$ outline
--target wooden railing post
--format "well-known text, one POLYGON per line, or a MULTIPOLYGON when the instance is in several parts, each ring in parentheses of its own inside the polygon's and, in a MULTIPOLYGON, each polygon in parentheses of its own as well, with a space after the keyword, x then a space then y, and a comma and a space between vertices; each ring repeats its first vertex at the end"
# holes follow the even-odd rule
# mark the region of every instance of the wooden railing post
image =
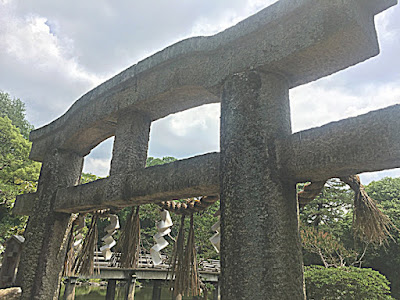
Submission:
POLYGON ((116 281, 115 279, 110 279, 108 280, 106 296, 106 300, 113 300, 115 299, 116 281))
POLYGON ((69 277, 66 282, 64 294, 64 300, 74 300, 75 298, 75 289, 76 285, 77 277, 69 277))
POLYGON ((162 280, 153 280, 153 285, 152 300, 160 300, 161 298, 161 288, 162 280))
POLYGON ((136 275, 135 274, 131 274, 131 275, 127 280, 127 289, 125 299, 128 300, 134 300, 135 290, 136 279, 136 275))

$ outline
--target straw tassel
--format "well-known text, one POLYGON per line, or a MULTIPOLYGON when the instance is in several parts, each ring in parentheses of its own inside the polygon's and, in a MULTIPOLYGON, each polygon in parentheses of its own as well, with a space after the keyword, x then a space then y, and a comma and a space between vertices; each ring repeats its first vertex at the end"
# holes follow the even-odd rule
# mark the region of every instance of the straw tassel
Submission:
POLYGON ((186 288, 183 294, 195 296, 198 296, 200 291, 199 277, 198 274, 197 261, 195 244, 194 227, 194 218, 192 213, 190 220, 190 226, 188 238, 186 247, 185 251, 184 264, 184 272, 186 273, 184 277, 184 285, 186 288))
POLYGON ((92 217, 92 221, 90 226, 89 231, 85 239, 81 250, 76 259, 73 270, 74 274, 89 275, 93 275, 94 271, 94 256, 96 245, 98 238, 98 234, 97 225, 99 216, 96 212, 92 217))
POLYGON ((174 279, 173 284, 173 290, 175 298, 179 293, 180 295, 185 290, 185 286, 184 277, 187 276, 184 269, 184 253, 185 255, 184 246, 185 235, 184 231, 185 215, 181 215, 181 221, 179 231, 176 240, 172 257, 172 261, 171 266, 172 271, 171 278, 174 279))
POLYGON ((121 251, 120 264, 122 268, 136 268, 138 264, 140 246, 140 226, 139 209, 138 205, 135 210, 132 206, 131 212, 127 219, 127 221, 121 234, 120 238, 116 247, 117 251, 121 251))
POLYGON ((340 180, 349 185, 355 191, 354 204, 353 224, 356 234, 367 242, 372 242, 382 244, 389 237, 391 237, 390 230, 392 228, 396 228, 390 220, 379 208, 375 201, 369 197, 360 181, 359 176, 355 175, 344 177, 340 177, 340 180))

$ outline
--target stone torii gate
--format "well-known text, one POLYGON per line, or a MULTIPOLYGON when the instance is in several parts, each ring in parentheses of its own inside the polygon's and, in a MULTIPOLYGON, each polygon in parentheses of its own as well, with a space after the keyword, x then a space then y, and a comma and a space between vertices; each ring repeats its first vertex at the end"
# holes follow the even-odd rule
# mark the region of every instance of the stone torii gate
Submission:
POLYGON ((233 27, 214 36, 191 38, 175 44, 129 68, 81 97, 64 115, 50 124, 31 133, 32 147, 30 158, 43 163, 37 193, 18 196, 15 211, 30 216, 25 236, 26 242, 18 275, 19 284, 23 290, 22 299, 56 299, 71 221, 69 214, 113 207, 122 207, 186 197, 220 195, 222 241, 221 252, 221 299, 304 299, 303 267, 298 226, 298 209, 295 186, 297 182, 320 180, 364 172, 400 167, 400 105, 394 106, 320 127, 292 134, 290 120, 289 89, 334 73, 378 54, 379 50, 374 23, 374 16, 398 2, 394 0, 281 0, 233 27), (145 168, 148 141, 151 122, 171 114, 204 104, 221 102, 221 153, 212 153, 160 166, 145 168), (115 137, 110 177, 76 187, 81 174, 83 159, 95 146, 111 136, 115 137))

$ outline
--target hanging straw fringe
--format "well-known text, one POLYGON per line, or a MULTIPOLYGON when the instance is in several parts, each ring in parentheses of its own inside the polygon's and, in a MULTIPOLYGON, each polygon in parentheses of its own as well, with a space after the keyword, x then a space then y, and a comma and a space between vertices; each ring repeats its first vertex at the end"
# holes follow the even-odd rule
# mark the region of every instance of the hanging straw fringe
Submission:
POLYGON ((395 227, 388 217, 381 211, 375 201, 369 197, 360 181, 359 176, 355 175, 344 177, 340 177, 340 180, 347 184, 355 191, 354 206, 353 224, 356 234, 367 242, 377 243, 382 244, 389 237, 393 238, 390 233, 390 229, 395 227))
POLYGON ((199 280, 195 245, 193 213, 191 216, 189 233, 185 250, 184 247, 184 225, 185 215, 182 215, 180 227, 177 239, 175 244, 172 261, 172 273, 171 278, 174 279, 173 289, 175 298, 177 295, 198 296, 200 293, 200 278, 199 280))
POLYGON ((67 247, 67 252, 64 263, 63 276, 72 276, 73 274, 73 266, 75 261, 75 257, 74 236, 74 228, 77 223, 77 218, 73 216, 71 217, 73 219, 69 236, 67 247))
POLYGON ((304 185, 303 190, 297 194, 298 202, 300 207, 303 207, 316 198, 322 191, 326 182, 326 180, 324 181, 320 181, 308 183, 309 184, 304 185))
POLYGON ((186 289, 183 292, 183 294, 194 296, 198 296, 200 291, 200 287, 199 280, 197 264, 196 251, 195 245, 194 230, 194 219, 192 214, 191 216, 189 233, 186 247, 185 251, 184 264, 184 272, 186 273, 184 277, 184 285, 186 289))
POLYGON ((181 222, 177 238, 175 243, 172 257, 171 268, 172 270, 171 275, 171 279, 174 279, 173 284, 173 291, 175 297, 184 292, 185 288, 185 282, 184 282, 186 274, 184 268, 184 242, 185 238, 184 235, 184 231, 185 215, 182 215, 181 222))
POLYGON ((78 255, 73 268, 75 274, 88 275, 93 275, 94 271, 94 256, 96 245, 98 238, 98 234, 97 225, 99 216, 96 212, 92 217, 92 221, 90 226, 89 231, 85 239, 83 244, 82 249, 78 255))
POLYGON ((136 211, 132 206, 131 212, 127 219, 127 221, 122 232, 116 247, 116 251, 121 252, 120 262, 121 268, 136 268, 138 264, 140 245, 140 225, 139 210, 139 206, 137 206, 136 211))

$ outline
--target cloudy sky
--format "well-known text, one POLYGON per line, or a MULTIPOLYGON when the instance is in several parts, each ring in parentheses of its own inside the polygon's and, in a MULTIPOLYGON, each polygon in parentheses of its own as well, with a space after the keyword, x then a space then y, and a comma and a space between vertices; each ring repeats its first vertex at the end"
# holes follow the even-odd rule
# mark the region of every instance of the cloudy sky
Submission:
MULTIPOLYGON (((65 112, 81 95, 119 72, 167 46, 190 36, 211 35, 231 26, 276 1, 273 0, 164 0, 130 1, 84 0, 57 1, 51 0, 0 0, 0 89, 26 102, 28 120, 37 127, 45 125, 65 112)), ((381 52, 379 56, 334 75, 291 90, 291 105, 293 130, 298 131, 392 105, 400 102, 400 7, 398 6, 379 15, 376 20, 381 52)), ((168 156, 183 158, 207 152, 219 150, 219 105, 213 104, 169 116, 152 124, 149 151, 149 155, 157 157, 168 156)), ((108 140, 95 149, 85 160, 85 171, 102 176, 107 175, 113 140, 108 140)), ((400 169, 377 173, 363 174, 364 183, 386 176, 400 177, 400 169)))

